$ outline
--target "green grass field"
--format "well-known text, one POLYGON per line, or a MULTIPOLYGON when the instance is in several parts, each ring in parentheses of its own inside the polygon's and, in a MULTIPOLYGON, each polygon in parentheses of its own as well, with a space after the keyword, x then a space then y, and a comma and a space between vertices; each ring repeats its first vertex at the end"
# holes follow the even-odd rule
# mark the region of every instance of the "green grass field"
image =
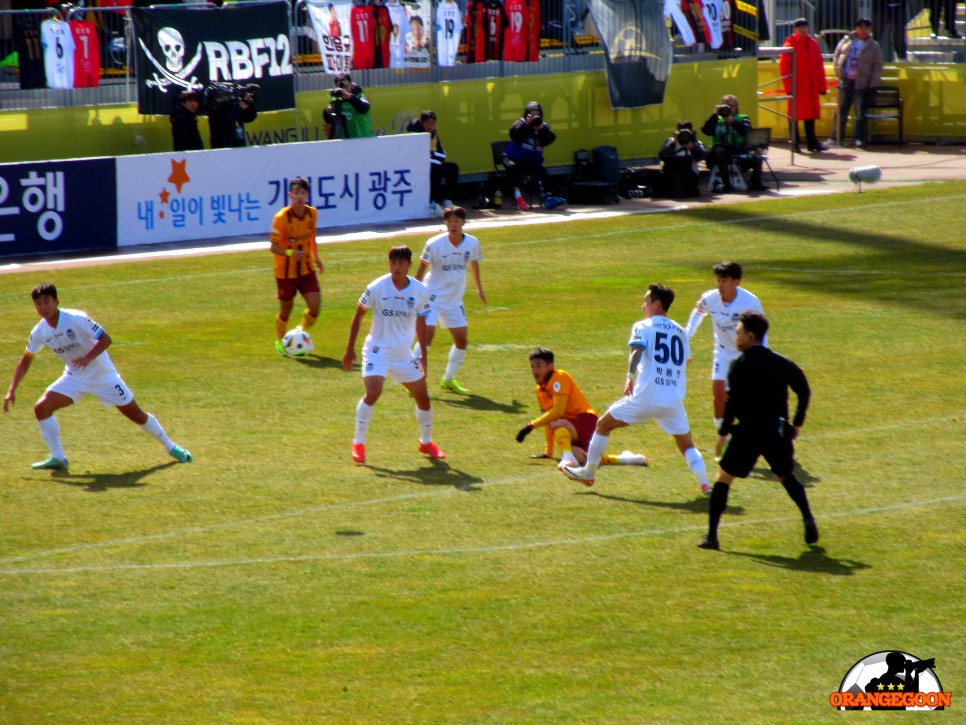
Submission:
MULTIPOLYGON (((149 437, 92 398, 58 415, 72 470, 67 477, 34 472, 29 464, 47 455, 30 407, 62 367, 49 350, 37 357, 11 413, 0 416, 0 723, 817 723, 842 721, 827 701, 853 663, 874 651, 897 649, 937 661, 936 674, 954 699, 942 722, 958 721, 966 686, 964 369, 966 182, 705 208, 695 211, 480 231, 488 310, 468 291, 471 347, 459 378, 474 394, 464 398, 436 389, 449 344, 442 330, 430 358, 436 439, 449 457, 433 462, 418 454, 413 405, 400 386, 387 385, 370 428, 367 465, 353 464, 348 452, 361 377, 340 370, 350 318, 364 285, 384 271, 389 240, 325 246, 324 312, 312 332, 318 356, 298 362, 273 353, 274 285, 267 251, 0 275, 0 354, 5 387, 36 318, 28 290, 46 278, 58 284, 62 306, 88 310, 114 337, 111 355, 140 401, 196 459, 179 466, 149 437), (535 345, 551 346, 599 411, 618 398, 624 382, 627 336, 648 281, 665 281, 679 294, 669 316, 683 323, 699 294, 714 285, 710 265, 726 257, 739 261, 772 322, 769 343, 805 369, 814 393, 797 456, 822 533, 821 547, 805 547, 797 509, 763 466, 734 488, 720 533, 722 552, 699 551, 708 506, 670 438, 651 423, 614 433, 610 451, 644 450, 651 468, 605 467, 591 490, 568 481, 548 462, 527 459, 543 445, 539 431, 519 446, 514 433, 537 412, 526 354, 535 345)), ((713 474, 709 321, 695 337, 687 403, 694 436, 713 474)), ((401 239, 419 253, 426 235, 401 239)))

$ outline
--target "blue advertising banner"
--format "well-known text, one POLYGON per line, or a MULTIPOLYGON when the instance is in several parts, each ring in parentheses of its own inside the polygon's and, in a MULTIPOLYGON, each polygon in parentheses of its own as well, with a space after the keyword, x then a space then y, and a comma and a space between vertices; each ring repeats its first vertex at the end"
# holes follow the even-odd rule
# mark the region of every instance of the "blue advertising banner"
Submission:
POLYGON ((104 250, 117 248, 117 215, 115 158, 87 159, 0 165, 0 256, 37 255, 86 250, 104 250))

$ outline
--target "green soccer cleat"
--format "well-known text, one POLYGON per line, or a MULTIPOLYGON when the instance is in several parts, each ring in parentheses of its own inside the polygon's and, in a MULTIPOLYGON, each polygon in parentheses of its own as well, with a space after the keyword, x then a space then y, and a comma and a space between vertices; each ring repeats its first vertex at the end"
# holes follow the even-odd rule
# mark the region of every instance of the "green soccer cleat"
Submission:
POLYGON ((181 463, 187 463, 192 462, 193 458, 190 452, 179 446, 175 445, 169 452, 171 456, 181 463))
POLYGON ((282 340, 276 340, 274 344, 275 350, 279 355, 286 356, 286 354, 282 340))
POLYGON ((463 395, 468 395, 469 391, 458 383, 456 380, 448 380, 442 379, 440 383, 440 388, 451 392, 463 395))
POLYGON ((68 467, 68 461, 65 459, 58 459, 51 455, 47 459, 32 464, 32 469, 37 470, 66 470, 68 467))

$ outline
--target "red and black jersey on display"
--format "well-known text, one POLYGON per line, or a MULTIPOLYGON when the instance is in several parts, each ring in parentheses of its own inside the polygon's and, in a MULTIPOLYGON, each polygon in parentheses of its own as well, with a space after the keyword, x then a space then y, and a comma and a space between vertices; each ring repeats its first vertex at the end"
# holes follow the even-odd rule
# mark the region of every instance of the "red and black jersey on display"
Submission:
POLYGON ((374 45, 373 68, 390 68, 390 45, 392 25, 388 10, 384 5, 379 4, 372 6, 374 21, 374 45))
POLYGON ((527 34, 527 54, 526 61, 535 62, 539 61, 541 29, 541 7, 540 0, 529 0, 527 34))
POLYGON ((484 4, 484 21, 485 43, 484 53, 486 60, 502 60, 503 35, 507 24, 506 14, 501 0, 487 0, 484 4))
POLYGON ((504 36, 504 60, 521 62, 527 60, 527 35, 529 28, 529 12, 527 0, 507 0, 504 7, 507 20, 507 25, 504 36))
POLYGON ((469 0, 466 12, 466 63, 484 62, 485 58, 485 41, 484 22, 485 0, 469 0))

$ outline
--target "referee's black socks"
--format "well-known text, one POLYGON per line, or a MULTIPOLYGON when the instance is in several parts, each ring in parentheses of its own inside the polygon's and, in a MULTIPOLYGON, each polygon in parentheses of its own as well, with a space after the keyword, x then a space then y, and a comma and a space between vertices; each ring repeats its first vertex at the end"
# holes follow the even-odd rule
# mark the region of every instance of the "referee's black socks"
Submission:
POLYGON ((781 481, 789 496, 796 504, 800 510, 805 521, 812 521, 813 518, 807 498, 804 486, 794 474, 792 473, 781 481))
POLYGON ((709 537, 716 538, 717 534, 717 529, 722 515, 726 507, 731 485, 720 482, 716 482, 713 487, 710 500, 709 509, 709 537))

